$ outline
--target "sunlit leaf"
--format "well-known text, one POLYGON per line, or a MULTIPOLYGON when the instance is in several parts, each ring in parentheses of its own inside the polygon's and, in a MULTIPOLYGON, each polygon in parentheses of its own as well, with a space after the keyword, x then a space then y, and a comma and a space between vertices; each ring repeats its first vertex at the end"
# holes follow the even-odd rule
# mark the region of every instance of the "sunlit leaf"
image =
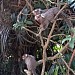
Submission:
POLYGON ((46 75, 48 75, 46 71, 45 74, 46 75))
POLYGON ((74 41, 75 43, 74 39, 70 39, 72 40, 69 42, 69 47, 74 48, 74 41))
POLYGON ((62 40, 62 45, 65 41, 69 41, 70 43, 71 40, 71 36, 69 35, 70 36, 65 36, 67 37, 62 40))
POLYGON ((56 65, 55 72, 54 70, 54 75, 58 75, 59 66, 56 65))
POLYGON ((53 75, 53 73, 55 68, 55 64, 53 64, 50 69, 48 73, 48 75, 53 75))
POLYGON ((25 7, 22 9, 22 13, 19 17, 19 21, 25 21, 23 20, 27 19, 27 15, 29 11, 28 11, 27 7, 25 7))

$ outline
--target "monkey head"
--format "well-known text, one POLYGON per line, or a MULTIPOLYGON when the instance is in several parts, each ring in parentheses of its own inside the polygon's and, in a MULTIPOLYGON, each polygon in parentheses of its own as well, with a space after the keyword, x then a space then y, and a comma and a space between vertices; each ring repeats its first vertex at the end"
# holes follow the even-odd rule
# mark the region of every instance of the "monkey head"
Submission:
POLYGON ((23 61, 24 60, 28 57, 28 54, 24 54, 22 57, 23 61))
POLYGON ((43 11, 39 8, 40 9, 36 9, 31 12, 35 15, 35 16, 41 14, 42 12, 43 11))

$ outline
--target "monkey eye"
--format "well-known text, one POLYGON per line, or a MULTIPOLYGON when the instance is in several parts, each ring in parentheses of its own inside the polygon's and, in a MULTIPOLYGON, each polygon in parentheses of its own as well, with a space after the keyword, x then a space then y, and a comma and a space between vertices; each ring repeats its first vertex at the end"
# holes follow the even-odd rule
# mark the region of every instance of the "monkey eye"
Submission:
POLYGON ((29 54, 25 54, 26 58, 28 55, 29 54))

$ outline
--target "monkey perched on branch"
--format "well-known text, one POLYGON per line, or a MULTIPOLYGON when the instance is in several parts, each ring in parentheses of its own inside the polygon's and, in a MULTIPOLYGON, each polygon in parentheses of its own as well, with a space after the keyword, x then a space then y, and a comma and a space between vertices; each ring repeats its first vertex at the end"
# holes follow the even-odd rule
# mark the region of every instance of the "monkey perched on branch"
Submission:
POLYGON ((22 57, 22 58, 25 62, 27 66, 28 71, 32 72, 31 73, 31 75, 37 75, 35 70, 36 68, 36 61, 34 56, 28 54, 24 54, 22 57))
POLYGON ((35 20, 41 25, 39 25, 40 26, 40 30, 39 33, 36 36, 39 36, 43 30, 44 31, 47 28, 50 22, 53 22, 54 20, 57 19, 58 17, 63 18, 64 20, 67 24, 69 28, 73 27, 73 26, 70 20, 68 19, 68 15, 66 14, 63 11, 55 18, 56 14, 59 12, 60 9, 58 7, 54 7, 49 9, 41 10, 41 9, 35 9, 35 10, 33 10, 33 12, 32 12, 34 15, 35 16, 35 20), (55 19, 54 18, 55 18, 55 19))

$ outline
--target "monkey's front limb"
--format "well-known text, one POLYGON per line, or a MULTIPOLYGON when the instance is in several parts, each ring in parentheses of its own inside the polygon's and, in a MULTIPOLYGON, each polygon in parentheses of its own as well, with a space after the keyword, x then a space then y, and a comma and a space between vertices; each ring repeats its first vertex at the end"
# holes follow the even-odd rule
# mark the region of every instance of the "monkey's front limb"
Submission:
POLYGON ((28 70, 24 69, 24 72, 28 75, 32 75, 32 73, 28 70))

